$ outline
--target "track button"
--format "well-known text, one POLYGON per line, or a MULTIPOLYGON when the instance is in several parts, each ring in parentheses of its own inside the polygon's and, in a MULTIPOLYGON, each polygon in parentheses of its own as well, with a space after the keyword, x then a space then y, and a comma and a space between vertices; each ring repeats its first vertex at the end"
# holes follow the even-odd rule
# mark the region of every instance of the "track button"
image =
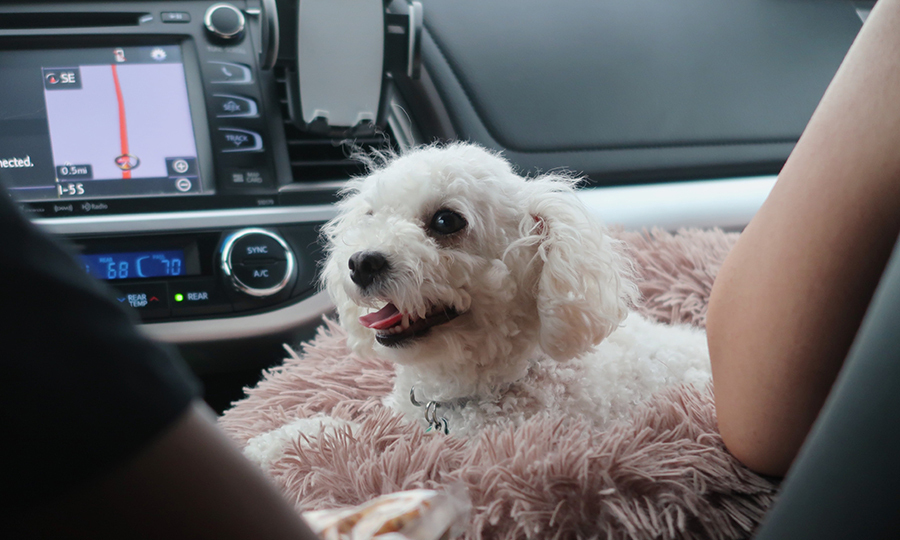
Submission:
POLYGON ((235 128, 218 128, 218 137, 222 153, 249 152, 257 152, 263 150, 263 140, 260 134, 252 131, 235 128))

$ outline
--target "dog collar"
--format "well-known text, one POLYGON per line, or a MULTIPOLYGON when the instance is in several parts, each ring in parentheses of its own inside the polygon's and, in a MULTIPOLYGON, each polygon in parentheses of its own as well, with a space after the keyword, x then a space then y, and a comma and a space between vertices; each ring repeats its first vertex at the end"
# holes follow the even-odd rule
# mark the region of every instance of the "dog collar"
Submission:
POLYGON ((472 401, 472 398, 457 398, 453 400, 445 402, 441 402, 430 400, 424 403, 417 400, 415 396, 415 387, 411 386, 409 397, 411 403, 417 407, 424 407, 424 418, 429 427, 425 431, 429 432, 433 429, 443 432, 445 435, 449 434, 449 422, 444 416, 438 417, 437 413, 437 409, 441 408, 448 409, 463 408, 468 402, 472 401))

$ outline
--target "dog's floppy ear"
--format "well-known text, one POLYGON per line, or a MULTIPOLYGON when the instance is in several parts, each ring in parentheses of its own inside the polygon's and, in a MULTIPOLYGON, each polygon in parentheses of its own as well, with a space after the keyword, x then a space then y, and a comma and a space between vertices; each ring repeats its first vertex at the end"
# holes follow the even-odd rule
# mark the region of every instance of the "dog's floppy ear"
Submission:
POLYGON ((356 305, 350 298, 344 289, 339 274, 347 266, 338 262, 331 254, 322 270, 322 282, 336 308, 340 323, 347 333, 347 345, 354 352, 363 357, 373 357, 374 333, 366 329, 358 322, 358 318, 365 314, 365 310, 356 305))
POLYGON ((324 245, 326 257, 319 274, 319 286, 328 292, 336 308, 342 326, 347 332, 348 347, 361 356, 371 356, 374 343, 374 334, 358 323, 359 316, 363 315, 365 310, 352 301, 344 287, 345 281, 349 271, 346 258, 341 255, 336 244, 345 232, 348 225, 355 218, 350 214, 351 200, 361 184, 362 180, 351 180, 344 192, 344 199, 338 203, 338 215, 323 226, 320 232, 320 240, 324 245))
POLYGON ((540 320, 540 346, 546 354, 559 361, 570 359, 585 352, 608 336, 626 317, 630 305, 638 297, 637 288, 631 280, 632 264, 619 250, 619 243, 608 236, 605 228, 578 199, 573 188, 576 180, 564 176, 548 175, 529 180, 529 211, 519 228, 531 235, 529 243, 537 246, 536 263, 541 264, 536 293, 537 309, 540 320))

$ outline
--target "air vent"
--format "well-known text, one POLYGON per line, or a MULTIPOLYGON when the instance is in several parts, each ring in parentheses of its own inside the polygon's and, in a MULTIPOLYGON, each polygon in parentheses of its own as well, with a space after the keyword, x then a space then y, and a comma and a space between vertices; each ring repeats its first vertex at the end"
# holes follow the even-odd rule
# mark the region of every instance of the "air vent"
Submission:
POLYGON ((355 149, 364 151, 396 149, 389 128, 383 133, 352 139, 335 139, 300 130, 292 122, 288 103, 287 80, 287 70, 282 66, 276 66, 276 78, 286 138, 294 183, 301 183, 348 180, 351 176, 363 174, 365 169, 360 162, 349 157, 355 149))

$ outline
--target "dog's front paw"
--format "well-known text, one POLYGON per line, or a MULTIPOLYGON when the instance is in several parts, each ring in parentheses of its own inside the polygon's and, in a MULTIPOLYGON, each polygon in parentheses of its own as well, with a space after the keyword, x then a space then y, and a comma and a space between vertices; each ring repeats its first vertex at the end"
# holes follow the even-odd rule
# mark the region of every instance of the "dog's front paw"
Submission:
POLYGON ((328 433, 334 435, 341 431, 348 431, 351 435, 355 433, 358 427, 356 423, 332 417, 321 413, 308 418, 300 418, 273 430, 256 436, 250 439, 243 450, 245 456, 265 469, 283 457, 286 448, 294 442, 308 447, 321 436, 328 433))

